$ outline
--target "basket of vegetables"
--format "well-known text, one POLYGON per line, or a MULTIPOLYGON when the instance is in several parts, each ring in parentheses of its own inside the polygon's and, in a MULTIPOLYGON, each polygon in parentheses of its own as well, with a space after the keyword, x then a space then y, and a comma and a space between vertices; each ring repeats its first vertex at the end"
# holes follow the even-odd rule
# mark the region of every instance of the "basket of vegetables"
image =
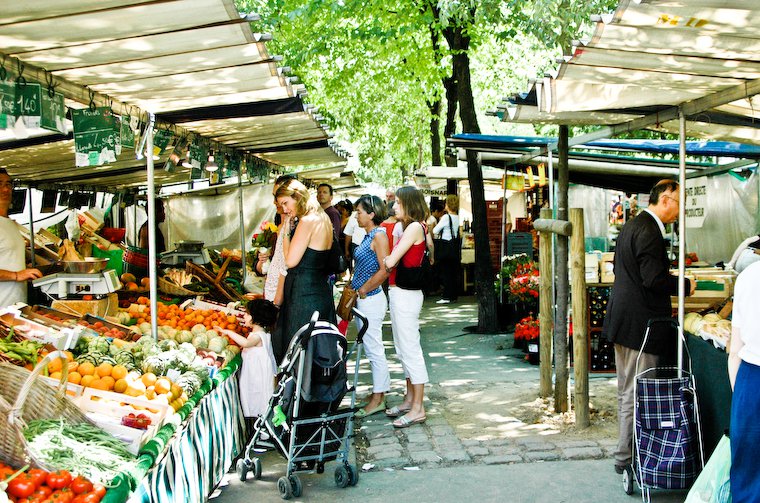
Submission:
POLYGON ((169 269, 163 277, 158 277, 157 282, 158 289, 163 293, 179 297, 186 297, 200 295, 208 293, 208 288, 200 282, 196 276, 181 269, 169 269))
POLYGON ((40 463, 29 455, 23 433, 28 421, 40 419, 64 418, 72 422, 80 423, 89 421, 76 405, 65 397, 65 393, 68 375, 68 365, 62 365, 61 381, 57 391, 36 378, 50 361, 60 357, 66 362, 66 354, 60 351, 55 351, 50 353, 38 363, 32 371, 4 362, 0 364, 0 380, 3 384, 0 388, 0 458, 13 466, 22 466, 30 461, 40 465, 45 463, 40 463))

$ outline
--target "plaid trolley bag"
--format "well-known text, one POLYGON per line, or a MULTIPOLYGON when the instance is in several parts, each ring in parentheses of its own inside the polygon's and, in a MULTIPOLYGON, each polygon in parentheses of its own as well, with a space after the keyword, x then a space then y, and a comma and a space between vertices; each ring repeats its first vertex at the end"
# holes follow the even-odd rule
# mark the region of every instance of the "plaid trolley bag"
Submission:
MULTIPOLYGON (((696 479, 702 467, 703 458, 695 382, 691 373, 677 367, 662 367, 646 369, 640 372, 637 358, 634 392, 634 426, 633 430, 634 466, 631 471, 635 473, 637 481, 642 490, 642 500, 649 501, 649 489, 688 489, 696 479)), ((678 328, 672 318, 649 320, 640 355, 646 344, 652 324, 667 322, 678 328)), ((632 472, 624 474, 624 488, 629 495, 633 492, 632 472)), ((691 370, 690 356, 687 362, 691 370)))

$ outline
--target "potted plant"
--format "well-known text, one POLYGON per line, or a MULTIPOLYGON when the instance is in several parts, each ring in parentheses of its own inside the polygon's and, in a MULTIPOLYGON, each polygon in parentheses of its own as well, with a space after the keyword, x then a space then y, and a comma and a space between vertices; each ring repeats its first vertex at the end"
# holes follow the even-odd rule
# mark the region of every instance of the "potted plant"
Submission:
POLYGON ((539 277, 538 264, 525 254, 504 257, 501 270, 497 277, 495 284, 496 292, 500 300, 500 314, 503 328, 510 325, 525 317, 527 313, 537 310, 538 299, 539 277))
POLYGON ((533 317, 532 312, 531 314, 523 318, 516 324, 514 333, 515 345, 528 353, 531 345, 537 345, 540 332, 539 321, 533 317))

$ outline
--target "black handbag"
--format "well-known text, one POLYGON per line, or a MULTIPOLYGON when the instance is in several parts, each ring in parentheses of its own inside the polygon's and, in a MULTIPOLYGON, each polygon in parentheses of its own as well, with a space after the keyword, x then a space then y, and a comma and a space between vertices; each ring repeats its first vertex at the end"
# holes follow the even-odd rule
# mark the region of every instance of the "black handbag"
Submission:
POLYGON ((434 240, 435 254, 436 261, 449 260, 454 260, 458 261, 461 260, 461 237, 458 233, 455 238, 454 235, 453 226, 451 216, 447 214, 449 224, 450 234, 453 238, 449 240, 439 239, 434 240))
POLYGON ((348 261, 345 257, 338 238, 334 233, 334 238, 327 261, 326 268, 329 274, 342 275, 348 268, 348 261))
POLYGON ((431 268, 429 258, 429 254, 427 246, 423 255, 421 265, 414 267, 405 267, 403 264, 403 258, 399 262, 397 266, 395 282, 396 286, 402 289, 409 290, 421 290, 429 285, 431 277, 431 268))

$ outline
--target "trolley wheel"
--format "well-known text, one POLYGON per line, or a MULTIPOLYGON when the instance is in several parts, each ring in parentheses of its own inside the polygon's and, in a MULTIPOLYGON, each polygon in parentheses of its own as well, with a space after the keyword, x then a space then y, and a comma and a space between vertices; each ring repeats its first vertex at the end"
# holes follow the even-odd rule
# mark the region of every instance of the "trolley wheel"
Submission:
POLYGON ((350 479, 349 473, 346 467, 342 464, 335 468, 335 480, 336 486, 340 488, 344 488, 348 486, 350 479))
POLYGON ((324 462, 318 462, 316 466, 316 472, 317 474, 321 474, 324 473, 325 469, 324 462))
POLYGON ((277 485, 279 493, 282 499, 287 500, 291 499, 293 496, 293 492, 291 484, 288 477, 283 476, 278 479, 277 485))
POLYGON ((632 467, 629 463, 625 467, 623 475, 623 486, 624 490, 627 495, 632 495, 634 491, 634 475, 632 467))
POLYGON ((262 472, 262 464, 260 459, 258 458, 253 458, 252 463, 252 470, 254 478, 254 479, 258 480, 261 478, 262 472))
POLYGON ((243 459, 239 459, 236 464, 236 472, 241 482, 245 482, 247 478, 247 473, 250 467, 248 463, 243 459))
POLYGON ((297 498, 301 496, 302 492, 302 483, 297 475, 291 475, 288 477, 290 482, 293 496, 297 498))
POLYGON ((359 480, 359 472, 356 466, 354 465, 346 465, 347 468, 349 476, 349 485, 352 486, 356 486, 359 480))

